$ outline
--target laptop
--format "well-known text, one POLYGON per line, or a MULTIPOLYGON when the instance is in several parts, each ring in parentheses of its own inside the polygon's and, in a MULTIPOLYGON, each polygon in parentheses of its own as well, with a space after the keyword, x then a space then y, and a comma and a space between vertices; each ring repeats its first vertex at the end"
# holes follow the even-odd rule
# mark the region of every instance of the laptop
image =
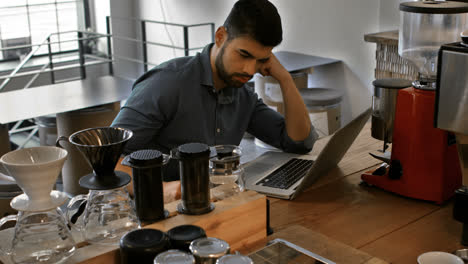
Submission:
POLYGON ((371 113, 371 107, 354 119, 345 126, 334 133, 326 145, 315 160, 310 155, 300 155, 291 153, 272 151, 268 151, 249 163, 244 167, 246 189, 253 190, 268 196, 284 199, 293 199, 310 186, 320 177, 336 166, 341 160, 370 117, 371 113))

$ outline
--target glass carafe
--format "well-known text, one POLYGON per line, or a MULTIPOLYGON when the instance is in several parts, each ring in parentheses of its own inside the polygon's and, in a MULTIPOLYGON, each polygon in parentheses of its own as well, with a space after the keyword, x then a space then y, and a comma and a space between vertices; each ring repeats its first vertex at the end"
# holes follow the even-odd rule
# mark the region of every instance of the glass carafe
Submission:
POLYGON ((75 242, 59 207, 66 202, 67 196, 62 192, 52 189, 68 154, 66 150, 51 146, 31 147, 8 152, 0 158, 0 162, 21 188, 24 193, 13 198, 10 204, 12 208, 18 210, 18 214, 5 217, 0 220, 0 226, 9 221, 16 221, 11 247, 3 250, 14 263, 56 263, 61 262, 71 256, 75 250, 75 242))
POLYGON ((57 141, 57 146, 62 140, 67 141, 79 149, 93 169, 93 173, 81 177, 79 181, 80 186, 90 190, 88 194, 75 196, 68 204, 67 218, 73 227, 80 231, 83 236, 83 239, 90 243, 111 244, 117 245, 121 236, 127 232, 138 227, 138 223, 133 202, 128 193, 126 187, 129 183, 131 179, 127 173, 114 170, 117 162, 124 149, 125 144, 129 141, 133 134, 133 132, 127 129, 114 127, 100 127, 98 128, 90 128, 73 133, 69 138, 63 137, 59 137, 57 141))
POLYGON ((75 196, 68 204, 67 217, 73 228, 79 231, 87 242, 101 244, 118 244, 120 238, 127 232, 138 228, 138 221, 136 216, 133 202, 130 198, 125 185, 124 187, 108 190, 90 190, 88 194, 75 196))
POLYGON ((10 258, 13 263, 60 263, 72 255, 75 250, 75 242, 59 207, 51 210, 38 212, 34 211, 21 211, 16 215, 10 215, 0 219, 0 227, 9 221, 16 221, 14 232, 14 236, 9 249, 2 249, 10 258))

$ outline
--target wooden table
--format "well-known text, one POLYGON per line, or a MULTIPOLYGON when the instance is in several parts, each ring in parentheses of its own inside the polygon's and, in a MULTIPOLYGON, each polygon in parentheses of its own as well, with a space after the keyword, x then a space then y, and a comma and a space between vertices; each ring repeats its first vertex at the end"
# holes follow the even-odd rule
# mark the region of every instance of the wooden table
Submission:
MULTIPOLYGON (((382 263, 374 262, 375 258, 391 263, 416 263, 417 256, 424 252, 431 251, 441 251, 450 252, 463 247, 460 243, 462 224, 452 218, 453 200, 441 206, 433 203, 406 198, 377 188, 361 185, 361 175, 364 171, 375 168, 381 163, 369 156, 368 152, 380 149, 382 142, 370 137, 370 123, 368 123, 337 167, 321 178, 304 193, 292 201, 269 198, 271 205, 270 213, 271 223, 275 236, 287 236, 286 240, 299 245, 313 252, 340 263, 382 263), (322 236, 322 242, 304 244, 304 238, 322 236), (347 247, 357 250, 354 260, 345 256, 351 255, 347 247), (345 249, 338 251, 334 243, 345 249), (306 232, 310 232, 310 236, 304 236, 306 232), (323 244, 331 245, 324 248, 323 244)), ((325 139, 317 142, 311 154, 316 155, 327 141, 325 139)))

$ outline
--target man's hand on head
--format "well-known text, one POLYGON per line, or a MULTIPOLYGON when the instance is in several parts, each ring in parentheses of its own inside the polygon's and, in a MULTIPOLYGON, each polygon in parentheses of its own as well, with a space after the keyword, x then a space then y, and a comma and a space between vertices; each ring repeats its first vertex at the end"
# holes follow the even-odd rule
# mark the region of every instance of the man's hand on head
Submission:
POLYGON ((292 80, 292 78, 290 74, 289 73, 279 61, 274 54, 272 54, 267 62, 263 63, 260 67, 259 72, 261 74, 264 76, 271 76, 275 79, 280 83, 284 82, 285 81, 292 80))

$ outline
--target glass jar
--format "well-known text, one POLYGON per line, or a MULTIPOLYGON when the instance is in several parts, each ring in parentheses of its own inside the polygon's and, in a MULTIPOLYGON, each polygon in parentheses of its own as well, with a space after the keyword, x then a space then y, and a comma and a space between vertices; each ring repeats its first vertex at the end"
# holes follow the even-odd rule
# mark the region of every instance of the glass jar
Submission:
POLYGON ((197 264, 215 264, 218 259, 223 256, 230 252, 230 248, 229 244, 225 241, 217 238, 211 237, 207 237, 205 238, 200 238, 193 241, 192 242, 189 247, 191 252, 194 256, 197 264))
POLYGON ((175 250, 174 249, 163 252, 156 256, 153 263, 156 264, 195 264, 195 258, 190 254, 186 252, 179 250, 175 250))
POLYGON ((211 188, 217 187, 220 188, 225 192, 241 192, 245 190, 244 169, 240 163, 240 159, 242 154, 241 148, 239 146, 231 145, 218 145, 211 148, 215 150, 216 155, 213 155, 210 159, 210 170, 209 168, 211 188))

